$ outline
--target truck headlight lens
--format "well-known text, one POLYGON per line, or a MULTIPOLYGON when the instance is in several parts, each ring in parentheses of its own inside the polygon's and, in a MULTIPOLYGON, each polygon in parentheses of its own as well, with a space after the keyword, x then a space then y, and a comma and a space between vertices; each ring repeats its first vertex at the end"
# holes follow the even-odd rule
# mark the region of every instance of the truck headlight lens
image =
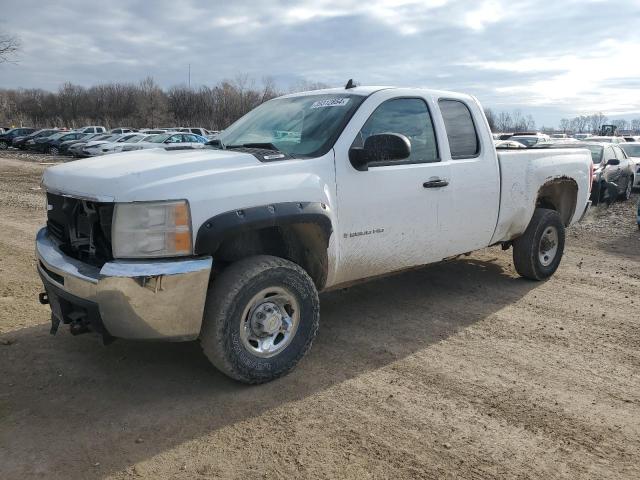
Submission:
POLYGON ((178 201, 146 202, 122 203, 116 204, 114 214, 112 229, 112 241, 113 257, 118 258, 144 258, 182 256, 192 254, 192 237, 190 211, 188 203, 182 200, 178 201))

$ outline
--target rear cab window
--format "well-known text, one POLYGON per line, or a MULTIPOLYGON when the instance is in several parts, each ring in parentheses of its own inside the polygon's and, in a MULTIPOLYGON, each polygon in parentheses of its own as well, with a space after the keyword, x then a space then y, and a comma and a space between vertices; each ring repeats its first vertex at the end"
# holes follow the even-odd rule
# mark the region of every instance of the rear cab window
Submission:
POLYGON ((464 159, 477 157, 480 152, 480 146, 479 139, 472 115, 467 105, 460 100, 448 99, 440 99, 438 103, 444 122, 450 149, 452 159, 464 159))

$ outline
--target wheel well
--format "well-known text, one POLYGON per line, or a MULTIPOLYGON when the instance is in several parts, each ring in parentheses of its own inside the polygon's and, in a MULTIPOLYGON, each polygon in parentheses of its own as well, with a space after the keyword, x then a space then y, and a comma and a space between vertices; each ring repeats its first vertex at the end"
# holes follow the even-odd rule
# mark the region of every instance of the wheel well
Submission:
POLYGON ((301 266, 311 277, 318 290, 322 289, 326 282, 328 267, 328 235, 322 227, 313 223, 293 223, 280 226, 273 226, 253 229, 231 234, 223 238, 216 250, 212 253, 214 264, 225 265, 253 255, 271 255, 287 259, 301 266))
POLYGON ((536 207, 551 209, 558 212, 564 225, 567 226, 574 215, 577 201, 578 187, 576 181, 570 178, 557 178, 546 183, 539 189, 536 203, 536 207))

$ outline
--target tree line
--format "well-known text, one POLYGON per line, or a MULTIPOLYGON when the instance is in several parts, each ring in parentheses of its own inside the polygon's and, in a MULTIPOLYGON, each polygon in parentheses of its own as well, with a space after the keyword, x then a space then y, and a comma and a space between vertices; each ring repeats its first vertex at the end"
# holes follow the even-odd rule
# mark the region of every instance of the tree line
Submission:
MULTIPOLYGON (((122 126, 134 128, 153 128, 165 126, 195 126, 220 131, 263 102, 282 94, 269 77, 257 82, 246 75, 239 75, 235 79, 222 81, 212 86, 201 86, 196 89, 178 85, 164 90, 150 77, 138 83, 111 83, 85 87, 67 82, 54 92, 38 89, 0 89, 0 124, 4 126, 59 127, 75 128, 85 125, 100 125, 110 128, 122 126)), ((301 81, 290 89, 294 91, 324 87, 323 84, 301 81)))
POLYGON ((598 133, 603 125, 607 124, 616 126, 618 131, 625 130, 631 130, 636 133, 640 133, 640 118, 633 119, 630 121, 623 119, 610 120, 601 112, 593 114, 577 116, 571 119, 565 118, 561 119, 559 127, 562 132, 584 133, 598 133))

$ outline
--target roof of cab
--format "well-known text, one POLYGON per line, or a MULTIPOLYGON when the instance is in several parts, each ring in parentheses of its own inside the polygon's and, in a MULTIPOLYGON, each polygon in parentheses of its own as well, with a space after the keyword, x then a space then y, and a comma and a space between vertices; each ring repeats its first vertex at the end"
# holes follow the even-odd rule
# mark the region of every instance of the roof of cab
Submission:
POLYGON ((459 98, 463 97, 474 98, 470 95, 457 92, 431 89, 420 87, 406 87, 384 86, 357 86, 348 89, 344 87, 323 89, 291 93, 277 98, 284 98, 310 95, 333 94, 348 94, 353 95, 368 96, 378 91, 392 89, 397 90, 414 91, 418 91, 430 94, 435 96, 459 98))

